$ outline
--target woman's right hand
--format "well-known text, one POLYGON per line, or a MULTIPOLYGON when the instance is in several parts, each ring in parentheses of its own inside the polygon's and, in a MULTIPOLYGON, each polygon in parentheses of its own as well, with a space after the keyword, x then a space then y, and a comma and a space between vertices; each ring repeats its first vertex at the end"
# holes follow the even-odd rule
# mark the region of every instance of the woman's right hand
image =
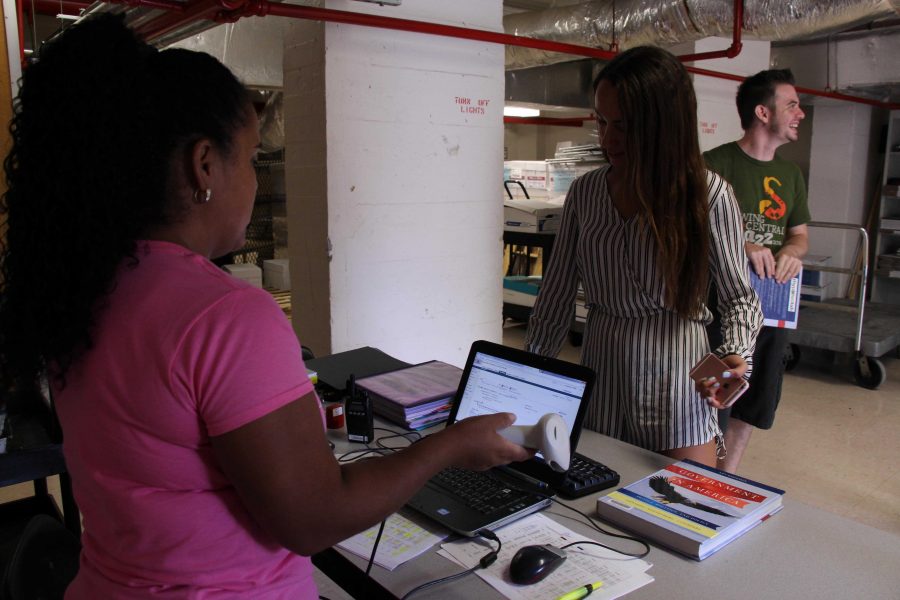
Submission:
POLYGON ((510 442, 496 432, 514 424, 515 414, 505 412, 466 418, 455 423, 436 435, 443 436, 453 455, 452 466, 475 470, 485 470, 494 466, 526 460, 534 456, 534 451, 510 442))

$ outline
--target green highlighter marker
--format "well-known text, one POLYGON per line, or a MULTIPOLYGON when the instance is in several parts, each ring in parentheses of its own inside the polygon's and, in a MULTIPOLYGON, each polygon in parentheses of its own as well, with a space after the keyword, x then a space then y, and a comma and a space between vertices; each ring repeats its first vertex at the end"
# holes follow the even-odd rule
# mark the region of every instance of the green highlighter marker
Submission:
POLYGON ((602 580, 595 582, 576 589, 560 596, 555 600, 579 600, 591 594, 594 590, 599 589, 603 584, 602 580))

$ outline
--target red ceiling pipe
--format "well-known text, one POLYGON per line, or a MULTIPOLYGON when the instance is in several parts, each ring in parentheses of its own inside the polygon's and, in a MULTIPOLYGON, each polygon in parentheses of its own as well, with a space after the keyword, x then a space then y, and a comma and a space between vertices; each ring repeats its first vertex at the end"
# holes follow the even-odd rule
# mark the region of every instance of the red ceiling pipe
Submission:
MULTIPOLYGON (((217 10, 212 10, 203 17, 198 17, 186 10, 161 32, 165 33, 199 18, 232 18, 236 16, 260 16, 271 15, 360 25, 454 37, 508 45, 527 47, 606 60, 613 58, 616 53, 588 47, 472 29, 350 12, 269 2, 268 0, 251 0, 245 3, 240 0, 224 0, 223 14, 216 14, 217 10)), ((849 95, 806 88, 798 88, 802 93, 873 105, 889 109, 899 109, 900 104, 883 102, 849 95)), ((704 76, 741 81, 745 77, 736 75, 687 66, 688 71, 704 76)), ((143 29, 146 39, 150 40, 162 34, 151 29, 149 25, 143 29)), ((145 0, 129 0, 129 3, 141 5, 145 0)), ((217 0, 200 0, 206 5, 217 0)))
POLYGON ((689 62, 707 59, 720 58, 735 58, 741 52, 742 48, 741 38, 743 17, 743 0, 735 0, 733 14, 733 32, 732 43, 730 47, 724 50, 682 55, 677 58, 684 62, 689 62))
POLYGON ((554 126, 582 127, 584 122, 594 120, 594 116, 580 117, 519 117, 505 116, 503 120, 505 124, 547 125, 554 126))
MULTIPOLYGON (((830 91, 813 89, 799 86, 794 86, 798 93, 830 98, 846 101, 871 105, 892 110, 900 109, 900 104, 887 102, 830 91)), ((689 66, 685 68, 690 72, 700 75, 741 82, 746 78, 744 76, 707 70, 701 68, 689 66)))
MULTIPOLYGON (((239 11, 242 16, 261 16, 270 15, 351 24, 395 30, 414 32, 540 49, 584 56, 605 60, 610 60, 617 54, 609 51, 570 44, 487 31, 433 23, 313 7, 271 2, 264 0, 252 0, 244 3, 242 8, 232 9, 239 11)), ((241 4, 240 0, 219 0, 224 8, 241 4)))

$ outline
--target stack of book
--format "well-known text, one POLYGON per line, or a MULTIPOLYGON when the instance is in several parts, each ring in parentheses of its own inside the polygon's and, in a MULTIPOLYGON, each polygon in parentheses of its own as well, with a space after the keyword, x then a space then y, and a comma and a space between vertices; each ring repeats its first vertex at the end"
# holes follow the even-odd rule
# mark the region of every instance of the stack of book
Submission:
POLYGON ((784 491, 684 459, 642 479, 598 499, 597 510, 601 517, 616 525, 698 560, 704 559, 781 510, 784 491))
POLYGON ((438 361, 433 361, 361 379, 356 382, 357 387, 365 391, 372 400, 373 409, 376 414, 411 430, 420 430, 445 421, 448 417, 462 374, 462 370, 452 365, 438 361))

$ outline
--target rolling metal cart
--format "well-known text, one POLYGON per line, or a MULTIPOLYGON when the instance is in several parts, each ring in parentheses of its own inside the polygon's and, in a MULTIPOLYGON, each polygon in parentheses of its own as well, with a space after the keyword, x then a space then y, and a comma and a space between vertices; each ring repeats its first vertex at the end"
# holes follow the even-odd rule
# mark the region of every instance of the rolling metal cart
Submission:
POLYGON ((858 300, 832 300, 821 302, 801 302, 797 329, 791 330, 787 370, 793 368, 799 360, 803 346, 843 353, 853 353, 854 378, 857 384, 868 389, 877 389, 886 379, 886 370, 879 358, 900 345, 900 305, 869 303, 865 302, 868 271, 868 235, 865 229, 857 225, 827 222, 811 222, 807 225, 812 228, 842 229, 859 233, 857 252, 859 267, 844 268, 824 266, 803 267, 808 270, 847 274, 858 279, 858 300))

